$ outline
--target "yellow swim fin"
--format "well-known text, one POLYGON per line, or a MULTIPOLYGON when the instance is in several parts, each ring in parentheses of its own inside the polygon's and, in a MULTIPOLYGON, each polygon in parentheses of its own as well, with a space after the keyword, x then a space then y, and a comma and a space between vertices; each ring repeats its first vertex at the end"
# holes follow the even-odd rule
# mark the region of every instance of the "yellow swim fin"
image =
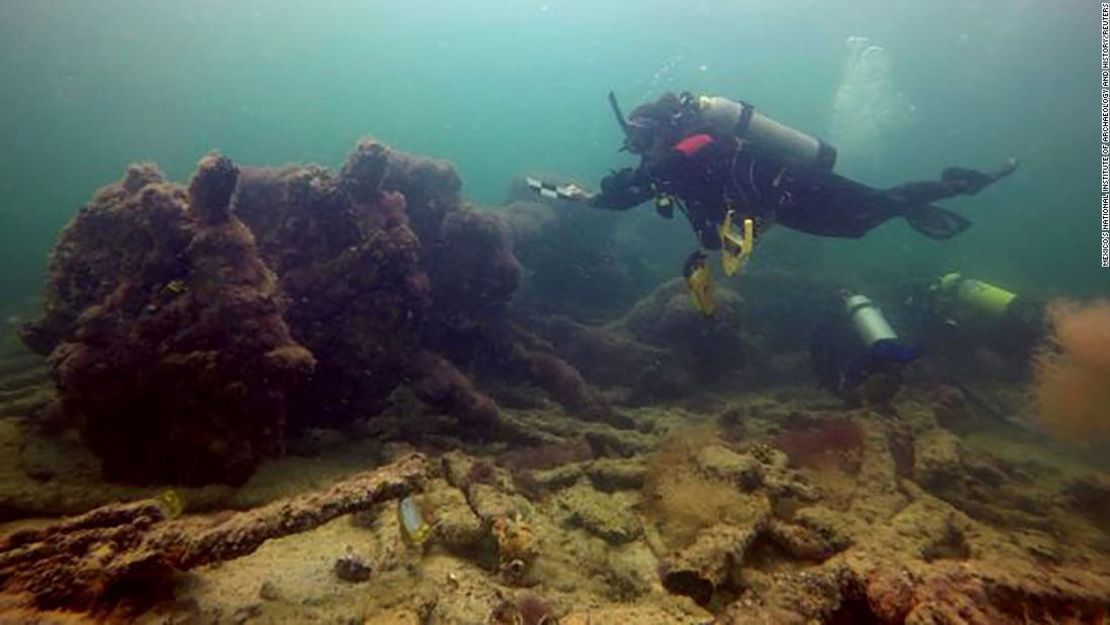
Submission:
POLYGON ((720 226, 719 233, 721 240, 721 263, 725 274, 730 277, 739 272, 744 266, 752 253, 754 242, 754 224, 751 218, 744 219, 742 227, 742 235, 733 231, 732 226, 733 211, 728 211, 723 222, 720 226))
POLYGON ((684 264, 683 274, 688 287, 693 307, 704 316, 711 317, 716 313, 716 302, 711 271, 705 254, 699 250, 694 252, 689 256, 684 264))

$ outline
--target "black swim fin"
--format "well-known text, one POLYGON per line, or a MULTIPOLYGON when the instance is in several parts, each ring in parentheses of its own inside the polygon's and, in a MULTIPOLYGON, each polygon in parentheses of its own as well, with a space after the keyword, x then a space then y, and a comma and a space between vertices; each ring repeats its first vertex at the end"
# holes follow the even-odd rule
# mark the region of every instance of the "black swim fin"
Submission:
POLYGON ((903 213, 910 226, 920 233, 935 240, 946 240, 966 230, 972 224, 969 220, 955 213, 930 204, 924 204, 907 208, 903 213))
POLYGON ((949 167, 942 171, 942 180, 949 183, 954 183, 960 186, 962 194, 973 195, 996 181, 1009 175, 1017 169, 1018 161, 1015 157, 1007 160, 1001 169, 996 172, 988 173, 961 167, 949 167))

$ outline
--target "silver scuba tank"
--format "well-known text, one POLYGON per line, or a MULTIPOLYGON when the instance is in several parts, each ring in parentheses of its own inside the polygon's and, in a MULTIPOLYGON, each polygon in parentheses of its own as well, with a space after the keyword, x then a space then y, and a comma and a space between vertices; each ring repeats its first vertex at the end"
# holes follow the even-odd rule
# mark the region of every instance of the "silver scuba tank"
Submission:
POLYGON ((762 152, 785 162, 830 171, 834 168, 837 154, 835 148, 826 142, 778 122, 756 111, 754 106, 718 96, 700 96, 696 102, 701 119, 718 132, 730 134, 750 142, 754 150, 762 152))
POLYGON ((897 335, 879 308, 866 296, 857 294, 845 298, 845 305, 846 311, 858 335, 865 345, 870 348, 880 341, 887 340, 897 341, 897 335))

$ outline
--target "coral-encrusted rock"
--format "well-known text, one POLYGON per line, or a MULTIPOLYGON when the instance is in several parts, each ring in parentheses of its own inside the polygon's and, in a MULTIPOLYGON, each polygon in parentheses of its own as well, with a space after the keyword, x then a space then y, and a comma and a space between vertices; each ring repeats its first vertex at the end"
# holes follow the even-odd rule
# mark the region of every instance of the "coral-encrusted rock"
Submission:
POLYGON ((569 513, 568 522, 575 526, 581 527, 612 544, 624 544, 636 539, 643 533, 643 525, 639 517, 630 511, 629 501, 617 495, 608 495, 594 490, 586 484, 581 483, 562 492, 559 497, 559 502, 569 513))
POLYGON ((844 518, 844 515, 820 505, 813 505, 798 510, 794 515, 794 522, 817 535, 829 553, 835 553, 847 548, 852 544, 851 529, 844 518))
POLYGON ((250 231, 227 211, 238 170, 230 160, 215 154, 203 158, 188 190, 159 180, 156 170, 147 166, 132 167, 122 183, 102 189, 66 228, 53 255, 44 318, 27 329, 28 344, 48 351, 65 412, 79 424, 84 441, 100 456, 107 478, 137 482, 175 482, 189 484, 244 481, 261 458, 278 448, 286 421, 286 390, 303 382, 315 364, 311 354, 291 338, 274 277, 263 262, 250 231))
POLYGON ((463 493, 456 488, 450 487, 443 487, 432 491, 428 494, 430 506, 434 511, 437 537, 441 540, 444 546, 459 554, 470 555, 480 545, 487 534, 481 521, 469 506, 463 493))
POLYGON ((802 560, 822 561, 850 546, 851 540, 839 532, 835 527, 818 522, 814 524, 812 518, 795 518, 795 524, 774 520, 768 524, 767 534, 771 541, 793 557, 802 560))
POLYGON ((205 157, 187 190, 166 182, 153 166, 134 166, 123 182, 103 190, 69 226, 55 250, 43 319, 24 328, 24 342, 51 358, 65 408, 102 459, 110 478, 193 483, 244 480, 262 456, 281 449, 283 433, 311 427, 343 425, 381 412, 396 389, 404 383, 433 408, 455 416, 469 435, 488 439, 508 431, 494 403, 470 380, 471 371, 488 378, 536 383, 567 408, 585 417, 630 429, 641 425, 621 414, 547 343, 511 321, 506 308, 521 274, 502 217, 462 204, 458 176, 448 163, 405 155, 369 139, 359 143, 338 176, 316 166, 243 170, 219 154, 205 157))
POLYGON ((612 492, 622 490, 637 490, 643 487, 646 477, 647 467, 642 458, 623 458, 619 459, 603 458, 590 463, 585 471, 594 487, 604 492, 612 492))
POLYGON ((721 524, 702 531, 692 546, 670 558, 664 563, 663 584, 670 592, 688 596, 703 605, 708 603, 719 586, 727 580, 729 571, 740 562, 758 534, 756 528, 743 528, 721 524))
POLYGON ((512 252, 507 227, 500 216, 472 209, 461 201, 459 178, 449 163, 411 156, 368 139, 358 143, 338 176, 313 166, 245 171, 237 192, 236 213, 252 228, 290 303, 288 320, 294 335, 316 355, 320 366, 308 390, 297 398, 298 413, 332 425, 379 412, 392 391, 407 380, 427 402, 466 421, 470 431, 488 434, 488 425, 497 418, 496 405, 477 390, 461 369, 489 371, 497 379, 509 375, 534 379, 560 402, 589 413, 605 411, 576 370, 547 352, 533 348, 535 341, 509 323, 505 309, 519 282, 520 266, 512 252))
POLYGON ((680 365, 700 380, 715 380, 743 368, 750 346, 742 334, 743 322, 740 297, 733 292, 718 286, 717 293, 717 311, 713 317, 707 319, 692 307, 686 285, 682 279, 676 279, 662 285, 650 296, 638 302, 616 326, 643 343, 669 350, 680 365))
POLYGON ((628 625, 703 625, 711 620, 711 616, 708 612, 691 613, 674 609, 668 610, 646 604, 645 606, 608 606, 597 609, 581 609, 559 620, 562 625, 594 625, 605 623, 628 625))
POLYGON ((228 221, 231 215, 230 202, 238 180, 239 170, 229 158, 212 152, 198 163, 198 169, 189 185, 189 211, 201 221, 214 225, 228 221))
POLYGON ((1046 516, 1055 505, 1051 498, 1028 487, 1029 478, 1021 474, 1005 463, 985 452, 963 444, 957 437, 943 429, 934 429, 925 432, 915 440, 913 475, 916 482, 933 494, 951 503, 974 517, 1009 526, 1051 528, 1053 522, 1046 516))
POLYGON ((120 286, 124 274, 144 267, 146 273, 165 273, 167 283, 179 272, 175 262, 165 258, 166 252, 181 253, 192 235, 183 218, 184 194, 180 188, 166 184, 164 176, 153 164, 136 164, 129 166, 122 181, 99 190, 91 203, 84 206, 63 232, 51 255, 49 277, 46 289, 43 317, 21 327, 20 334, 25 344, 35 352, 47 355, 61 342, 72 339, 77 329, 77 318, 83 311, 99 303, 120 286), (172 194, 172 200, 155 203, 156 195, 151 195, 145 204, 140 203, 139 192, 148 187, 161 190, 161 195, 172 194), (147 234, 145 255, 125 254, 127 250, 137 247, 134 238, 147 234))
MULTIPOLYGON (((498 210, 511 225, 515 253, 530 271, 521 291, 521 301, 531 308, 552 311, 579 319, 594 320, 618 316, 631 305, 639 294, 652 287, 649 277, 634 264, 634 258, 622 258, 615 238, 620 217, 609 211, 582 210, 573 202, 538 197, 522 178, 514 181, 509 191, 510 202, 498 210)), ((547 179, 561 184, 557 177, 547 179)))
POLYGON ((918 564, 907 569, 887 568, 867 579, 866 594, 878 623, 966 623, 970 625, 997 625, 1062 622, 1097 623, 1110 611, 1110 599, 1105 593, 1109 583, 1106 577, 1079 570, 1050 570, 1032 566, 1025 561, 978 563, 970 566, 948 560, 928 565, 918 564))
POLYGON ((377 412, 405 374, 406 358, 418 351, 417 333, 429 303, 429 285, 419 264, 420 242, 409 226, 405 198, 397 193, 377 192, 381 174, 365 163, 372 158, 356 150, 340 179, 317 167, 244 170, 237 194, 235 211, 254 231, 266 261, 276 272, 289 305, 286 317, 295 336, 316 355, 320 366, 310 385, 295 396, 297 417, 314 425, 339 423, 377 412))
POLYGON ((643 542, 638 541, 611 550, 608 560, 608 582, 612 592, 612 598, 618 601, 626 602, 657 590, 662 590, 657 575, 659 563, 657 558, 643 542))
POLYGON ((551 315, 529 318, 527 326, 552 344, 557 355, 578 369, 584 378, 595 384, 608 387, 617 386, 628 390, 630 400, 644 402, 654 399, 681 396, 690 390, 689 374, 666 349, 647 345, 610 329, 584 325, 564 317, 551 315))
POLYGON ((520 275, 520 266, 511 251, 506 227, 499 216, 463 208, 446 214, 434 239, 430 240, 434 245, 426 251, 428 270, 435 293, 433 313, 444 326, 471 331, 474 325, 483 324, 500 315, 517 287, 520 275))
POLYGON ((663 563, 663 585, 671 592, 688 596, 700 604, 708 603, 718 588, 727 581, 731 571, 741 565, 750 546, 764 530, 771 517, 770 503, 764 495, 745 495, 745 504, 742 511, 735 511, 737 521, 730 524, 718 524, 700 532, 692 545, 675 553, 663 563))
POLYGON ((1104 528, 1110 526, 1110 475, 1096 473, 1075 477, 1064 484, 1063 491, 1065 498, 1065 502, 1076 510, 1088 516, 1094 521, 1101 523, 1104 528))
POLYGON ((764 468, 760 462, 749 455, 740 454, 720 445, 709 445, 698 452, 697 462, 698 466, 707 476, 733 483, 743 490, 748 491, 754 490, 762 484, 764 468))

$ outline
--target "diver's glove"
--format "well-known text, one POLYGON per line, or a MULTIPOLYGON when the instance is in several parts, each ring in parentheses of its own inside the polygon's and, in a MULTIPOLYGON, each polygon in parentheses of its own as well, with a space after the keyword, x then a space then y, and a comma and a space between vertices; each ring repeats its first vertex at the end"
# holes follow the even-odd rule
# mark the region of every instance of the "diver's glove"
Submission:
POLYGON ((601 182, 601 192, 590 199, 590 204, 598 207, 621 210, 634 207, 647 201, 655 196, 650 180, 640 169, 626 168, 611 173, 603 178, 601 182))

